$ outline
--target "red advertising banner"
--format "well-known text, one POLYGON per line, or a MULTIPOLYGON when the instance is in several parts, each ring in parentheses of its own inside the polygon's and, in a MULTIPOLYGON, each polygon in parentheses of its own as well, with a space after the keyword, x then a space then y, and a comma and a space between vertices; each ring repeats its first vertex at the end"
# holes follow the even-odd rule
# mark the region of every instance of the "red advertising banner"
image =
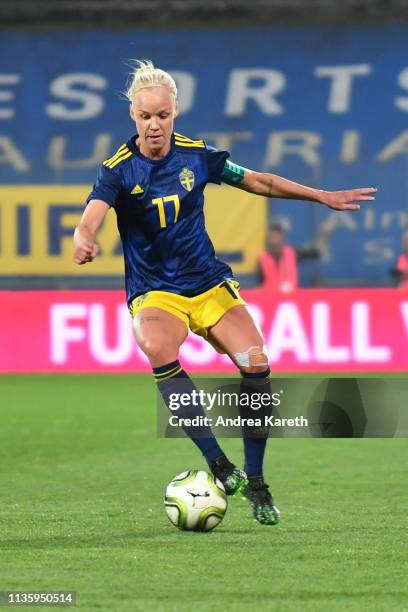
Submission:
MULTIPOLYGON (((262 290, 247 290, 242 293, 264 332, 272 369, 277 372, 307 372, 408 371, 408 291, 395 289, 351 289, 305 290, 289 294, 274 293, 262 290)), ((131 319, 127 309, 122 291, 0 291, 0 372, 123 372, 150 371, 149 362, 137 346, 133 337, 131 319)), ((189 372, 227 372, 235 369, 226 355, 220 355, 200 337, 191 334, 180 350, 180 359, 189 372)))

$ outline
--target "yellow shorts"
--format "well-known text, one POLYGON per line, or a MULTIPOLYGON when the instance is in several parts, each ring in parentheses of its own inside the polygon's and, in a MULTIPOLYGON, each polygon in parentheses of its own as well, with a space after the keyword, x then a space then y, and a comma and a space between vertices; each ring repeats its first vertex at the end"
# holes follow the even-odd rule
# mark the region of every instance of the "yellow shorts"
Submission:
POLYGON ((218 352, 226 352, 209 338, 209 331, 222 317, 227 311, 238 305, 246 305, 239 292, 240 286, 237 280, 226 280, 203 293, 193 297, 187 297, 164 291, 151 291, 136 298, 132 301, 130 308, 132 318, 144 309, 153 307, 162 309, 182 320, 190 330, 204 338, 211 343, 218 352))

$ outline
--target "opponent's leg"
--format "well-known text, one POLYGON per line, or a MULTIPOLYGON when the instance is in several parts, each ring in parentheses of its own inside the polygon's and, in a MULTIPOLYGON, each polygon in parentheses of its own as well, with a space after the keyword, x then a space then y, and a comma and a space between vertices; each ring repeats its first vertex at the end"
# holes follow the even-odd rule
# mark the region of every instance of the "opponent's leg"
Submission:
MULTIPOLYGON (((193 383, 178 361, 179 348, 187 336, 188 330, 183 321, 177 317, 162 309, 150 307, 141 310, 134 318, 134 331, 137 343, 149 359, 157 385, 165 403, 169 406, 171 393, 188 393, 192 398, 192 391, 196 389, 193 383)), ((227 460, 215 438, 210 427, 200 426, 202 427, 183 427, 184 430, 200 450, 209 464, 215 461, 227 460)), ((181 406, 177 411, 177 416, 181 418, 193 418, 197 416, 206 416, 202 406, 191 404, 187 406, 181 406)))
MULTIPOLYGON (((240 370, 242 377, 241 387, 240 391, 250 396, 255 393, 268 393, 271 397, 270 374, 267 355, 262 334, 252 317, 247 307, 242 305, 229 309, 216 325, 211 328, 209 337, 224 349, 240 370)), ((258 431, 244 427, 243 434, 245 461, 245 470, 249 479, 249 484, 244 490, 244 495, 250 500, 255 518, 263 524, 277 524, 280 515, 266 484, 263 477, 263 463, 268 434, 268 428, 258 431)))

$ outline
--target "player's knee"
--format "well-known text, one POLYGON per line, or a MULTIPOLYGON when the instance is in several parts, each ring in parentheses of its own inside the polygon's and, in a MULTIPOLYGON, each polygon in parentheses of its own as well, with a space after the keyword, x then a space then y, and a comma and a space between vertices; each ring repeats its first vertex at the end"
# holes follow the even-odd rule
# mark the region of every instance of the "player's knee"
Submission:
POLYGON ((155 363, 159 362, 163 362, 163 366, 164 365, 175 359, 175 354, 177 352, 171 342, 166 339, 145 339, 138 343, 141 349, 149 359, 151 361, 155 363))
POLYGON ((264 347, 256 346, 252 346, 245 351, 239 352, 234 355, 236 363, 242 372, 253 373, 265 371, 269 368, 269 360, 265 345, 264 347))

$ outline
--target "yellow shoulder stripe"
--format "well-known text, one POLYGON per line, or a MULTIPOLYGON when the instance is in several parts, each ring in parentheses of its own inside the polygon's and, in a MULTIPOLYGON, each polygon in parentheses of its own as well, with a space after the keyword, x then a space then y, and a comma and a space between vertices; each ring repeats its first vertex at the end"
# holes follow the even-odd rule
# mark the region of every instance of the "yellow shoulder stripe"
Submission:
POLYGON ((175 144, 178 146, 182 147, 186 147, 205 148, 205 146, 204 141, 186 142, 180 141, 175 140, 175 144))
POLYGON ((113 161, 106 165, 111 169, 113 168, 123 161, 133 155, 132 151, 128 150, 125 150, 123 154, 122 154, 113 161))
POLYGON ((103 162, 104 165, 107 165, 114 161, 114 160, 122 154, 129 150, 126 143, 122 145, 121 145, 114 155, 103 162))
POLYGON ((183 141, 188 141, 192 142, 192 139, 183 135, 179 133, 174 132, 174 135, 176 139, 185 140, 183 141))
POLYGON ((176 144, 178 144, 182 146, 196 146, 200 147, 205 146, 205 145, 204 141, 200 139, 198 140, 194 140, 183 135, 175 132, 174 135, 176 144))

